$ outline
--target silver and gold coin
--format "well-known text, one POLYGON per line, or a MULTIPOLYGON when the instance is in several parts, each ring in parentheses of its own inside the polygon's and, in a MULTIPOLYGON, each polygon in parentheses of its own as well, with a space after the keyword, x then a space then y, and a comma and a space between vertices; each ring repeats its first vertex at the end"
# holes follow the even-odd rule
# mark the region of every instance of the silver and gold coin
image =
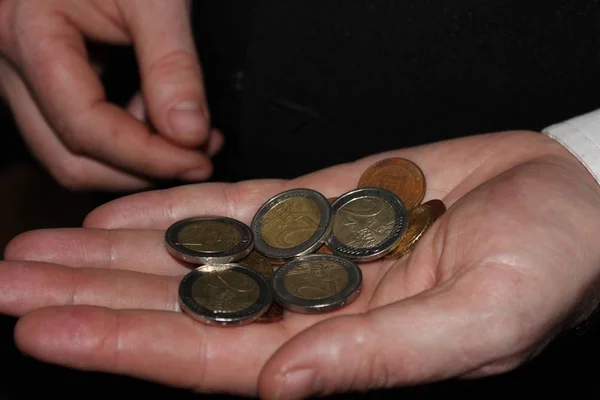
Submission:
POLYGON ((362 284, 362 273, 359 267, 353 262, 334 255, 320 254, 314 254, 296 258, 281 266, 275 273, 272 284, 274 300, 286 309, 301 313, 315 313, 331 311, 349 304, 358 297, 362 284))
POLYGON ((175 257, 184 261, 197 264, 220 263, 228 263, 237 261, 246 257, 252 250, 254 246, 253 234, 249 227, 243 223, 231 218, 215 216, 202 216, 181 220, 171 225, 165 233, 165 239, 167 250, 175 257))
POLYGON ((266 313, 272 303, 272 297, 269 283, 257 272, 249 268, 234 264, 207 264, 191 271, 184 276, 179 286, 179 300, 182 311, 192 318, 205 324, 226 326, 233 325, 242 325, 253 322, 266 313))
POLYGON ((335 255, 359 262, 371 261, 383 257, 392 251, 406 231, 407 227, 407 208, 399 197, 390 191, 380 188, 361 188, 346 193, 339 197, 332 205, 332 213, 333 217, 332 230, 326 241, 326 245, 335 255))
POLYGON ((293 189, 281 193, 271 198, 261 206, 254 217, 251 225, 255 240, 255 249, 269 259, 276 261, 284 261, 296 257, 312 253, 323 244, 331 229, 331 207, 327 199, 319 192, 309 189, 293 189))

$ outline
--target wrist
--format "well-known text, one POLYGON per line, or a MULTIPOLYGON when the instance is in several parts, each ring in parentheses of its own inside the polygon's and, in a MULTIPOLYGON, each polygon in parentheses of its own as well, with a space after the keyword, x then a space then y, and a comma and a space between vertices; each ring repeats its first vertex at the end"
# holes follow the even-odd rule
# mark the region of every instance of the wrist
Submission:
POLYGON ((597 183, 600 183, 600 109, 593 111, 547 127, 542 130, 543 134, 559 143, 574 157, 581 163, 594 178, 597 183))

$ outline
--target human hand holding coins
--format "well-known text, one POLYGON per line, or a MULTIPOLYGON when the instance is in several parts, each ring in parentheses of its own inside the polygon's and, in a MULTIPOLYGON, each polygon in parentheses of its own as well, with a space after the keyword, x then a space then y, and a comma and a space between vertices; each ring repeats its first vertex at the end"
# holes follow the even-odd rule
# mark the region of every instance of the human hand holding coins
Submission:
POLYGON ((240 325, 255 321, 264 322, 275 322, 283 318, 283 308, 300 313, 307 313, 331 311, 349 304, 359 295, 362 284, 362 272, 355 262, 374 261, 383 257, 399 258, 409 253, 426 231, 445 210, 443 202, 437 199, 420 205, 425 194, 426 180, 420 168, 410 160, 399 158, 387 158, 369 167, 359 180, 358 188, 330 200, 315 190, 301 188, 291 189, 273 196, 262 205, 254 216, 250 227, 234 219, 215 216, 198 216, 177 221, 168 228, 164 237, 168 252, 183 261, 202 265, 186 275, 180 283, 179 298, 182 309, 195 320, 214 325, 240 325), (311 254, 319 251, 332 254, 311 254), (265 320, 260 318, 269 311, 265 320))
MULTIPOLYGON (((595 306, 594 285, 600 277, 600 251, 593 241, 600 218, 599 184, 561 145, 538 132, 506 132, 470 137, 384 153, 310 174, 290 181, 266 180, 224 184, 210 183, 142 193, 121 198, 96 209, 87 217, 83 229, 58 229, 34 231, 18 236, 8 246, 0 270, 0 312, 19 317, 14 336, 20 350, 37 359, 76 368, 127 375, 203 392, 223 392, 267 398, 305 398, 311 395, 409 385, 456 377, 475 377, 497 374, 513 369, 535 356, 558 334, 585 318, 595 306), (165 248, 165 231, 177 221, 199 216, 215 216, 235 219, 250 228, 257 211, 270 199, 291 189, 309 188, 331 200, 358 189, 360 178, 373 164, 394 157, 413 161, 427 177, 425 197, 408 209, 409 200, 403 198, 409 220, 405 235, 411 230, 411 218, 429 220, 437 198, 448 208, 419 238, 408 254, 398 258, 398 247, 377 260, 365 262, 334 254, 326 243, 313 253, 276 262, 274 276, 285 265, 316 254, 332 255, 359 266, 363 277, 359 294, 351 303, 327 312, 288 312, 275 323, 254 322, 225 328, 198 322, 179 309, 179 286, 185 274, 201 266, 173 257, 165 248)), ((212 308, 220 307, 210 294, 221 291, 224 283, 216 279, 202 302, 212 308)), ((232 283, 243 291, 247 284, 244 273, 232 283)), ((241 264, 258 251, 255 247, 245 259, 225 262, 241 264)), ((343 217, 344 221, 362 226, 359 220, 343 217)), ((305 240, 309 232, 289 236, 305 240)), ((330 280, 343 287, 343 280, 330 280)))

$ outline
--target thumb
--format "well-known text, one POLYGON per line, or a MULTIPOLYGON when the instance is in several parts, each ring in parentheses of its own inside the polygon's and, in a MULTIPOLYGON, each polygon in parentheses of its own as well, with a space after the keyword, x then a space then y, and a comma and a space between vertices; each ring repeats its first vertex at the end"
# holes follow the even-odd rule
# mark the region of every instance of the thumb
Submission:
POLYGON ((331 318, 312 327, 295 337, 277 351, 266 364, 259 379, 260 398, 295 399, 328 394, 426 383, 463 375, 480 376, 504 372, 523 362, 525 349, 529 349, 529 342, 523 339, 528 328, 515 312, 511 313, 507 307, 498 310, 498 301, 484 293, 478 298, 458 292, 454 286, 452 290, 434 289, 411 298, 362 314, 331 318))
POLYGON ((162 135, 183 146, 194 147, 201 145, 208 139, 210 126, 208 110, 203 83, 203 77, 191 30, 190 13, 187 1, 127 0, 119 3, 135 48, 139 64, 142 89, 147 110, 153 125, 162 135))

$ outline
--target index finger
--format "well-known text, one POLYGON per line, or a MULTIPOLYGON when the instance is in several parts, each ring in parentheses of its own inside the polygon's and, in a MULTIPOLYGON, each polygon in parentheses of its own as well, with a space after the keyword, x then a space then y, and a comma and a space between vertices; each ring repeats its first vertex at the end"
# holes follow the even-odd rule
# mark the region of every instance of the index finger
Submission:
POLYGON ((17 57, 40 105, 55 130, 70 150, 89 156, 129 171, 155 178, 169 179, 183 176, 188 171, 197 171, 192 175, 196 179, 206 179, 211 173, 211 164, 207 157, 197 151, 181 148, 150 132, 146 126, 115 105, 108 103, 101 83, 88 62, 84 42, 80 31, 70 20, 59 13, 49 11, 41 17, 28 19, 26 14, 22 18, 23 28, 19 37, 19 51, 17 57))
POLYGON ((84 222, 84 227, 112 229, 126 228, 147 229, 164 229, 177 220, 198 215, 219 215, 237 219, 245 223, 250 223, 258 208, 271 197, 286 190, 296 188, 308 188, 318 191, 327 197, 336 197, 357 187, 360 176, 370 165, 387 156, 395 156, 401 152, 389 152, 366 158, 356 162, 335 166, 291 180, 253 180, 233 184, 219 183, 211 183, 183 186, 161 191, 153 191, 135 194, 118 199, 98 207, 89 214, 84 222))
POLYGON ((164 229, 177 220, 198 215, 218 215, 233 218, 249 224, 259 207, 272 196, 292 188, 310 188, 318 191, 327 197, 338 196, 342 193, 355 187, 358 181, 361 165, 348 164, 334 167, 290 181, 282 180, 255 180, 236 183, 209 183, 176 187, 168 190, 139 193, 115 200, 99 207, 90 213, 84 221, 84 227, 101 227, 107 229, 123 228, 152 229, 164 229))

